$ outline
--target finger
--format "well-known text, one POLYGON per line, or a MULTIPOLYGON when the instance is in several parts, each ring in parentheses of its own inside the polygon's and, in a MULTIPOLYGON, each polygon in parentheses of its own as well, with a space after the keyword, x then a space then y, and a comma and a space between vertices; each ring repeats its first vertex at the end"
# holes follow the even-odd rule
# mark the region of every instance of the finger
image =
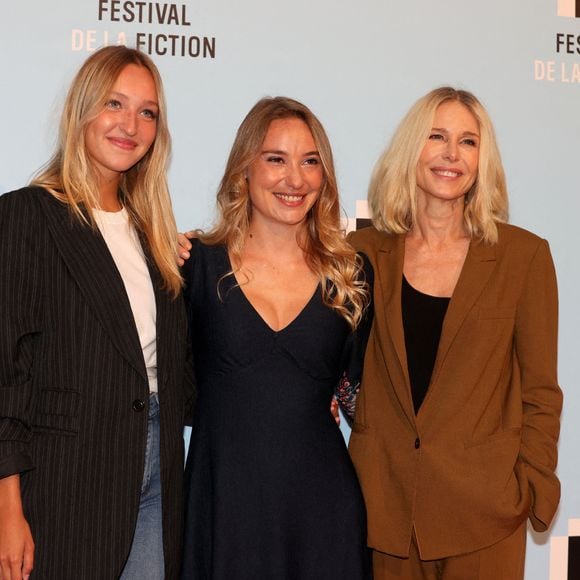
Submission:
POLYGON ((187 250, 191 249, 192 245, 185 233, 183 234, 179 233, 177 237, 178 246, 178 250, 182 250, 183 249, 187 250))
POLYGON ((0 580, 11 580, 11 563, 8 557, 6 555, 0 559, 0 580))
POLYGON ((22 580, 22 558, 14 558, 10 563, 10 576, 8 576, 9 580, 22 580))
POLYGON ((26 543, 23 562, 22 572, 23 580, 28 580, 33 569, 34 565, 34 544, 32 541, 26 543))
POLYGON ((195 230, 190 230, 184 233, 184 234, 187 238, 192 239, 196 237, 196 235, 197 235, 195 230))

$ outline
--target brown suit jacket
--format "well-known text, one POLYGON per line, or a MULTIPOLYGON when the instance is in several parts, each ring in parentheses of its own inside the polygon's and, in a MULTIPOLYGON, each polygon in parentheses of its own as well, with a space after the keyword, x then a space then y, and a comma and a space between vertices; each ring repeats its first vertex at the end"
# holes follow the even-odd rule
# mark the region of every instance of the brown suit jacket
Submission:
POLYGON ((508 225, 500 225, 497 245, 472 242, 445 319, 430 386, 419 413, 415 417, 407 365, 401 309, 401 289, 405 236, 381 233, 370 227, 350 235, 350 243, 369 258, 375 272, 374 290, 375 318, 365 357, 363 377, 349 448, 364 492, 368 515, 368 543, 378 551, 407 557, 414 527, 422 559, 437 559, 477 550, 507 537, 528 515, 536 531, 548 528, 559 501, 560 487, 555 473, 562 394, 557 382, 557 293, 555 273, 547 242, 524 230, 508 225))

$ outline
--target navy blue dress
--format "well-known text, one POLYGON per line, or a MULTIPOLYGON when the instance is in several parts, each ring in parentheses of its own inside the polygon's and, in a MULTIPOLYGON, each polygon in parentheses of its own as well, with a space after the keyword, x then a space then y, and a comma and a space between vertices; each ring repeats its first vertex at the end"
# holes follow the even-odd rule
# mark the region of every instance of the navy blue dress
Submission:
POLYGON ((248 301, 232 275, 224 277, 232 269, 224 246, 206 246, 197 241, 184 270, 186 285, 185 295, 199 391, 186 470, 186 526, 183 579, 240 580, 355 580, 367 577, 366 523, 362 494, 341 433, 328 409, 340 375, 349 328, 345 320, 323 304, 319 287, 299 315, 285 329, 273 332, 248 301))

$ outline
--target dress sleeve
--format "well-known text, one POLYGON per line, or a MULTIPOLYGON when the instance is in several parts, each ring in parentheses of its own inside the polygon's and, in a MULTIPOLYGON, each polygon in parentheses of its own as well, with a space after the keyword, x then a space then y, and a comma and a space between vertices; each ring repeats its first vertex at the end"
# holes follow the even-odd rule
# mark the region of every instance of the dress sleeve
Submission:
POLYGON ((367 284, 367 289, 369 293, 368 304, 361 320, 356 330, 350 333, 346 341, 341 366, 341 375, 334 394, 340 406, 348 418, 352 421, 355 413, 357 396, 360 389, 365 352, 374 316, 373 302, 372 297, 374 281, 374 272, 369 260, 364 254, 359 254, 363 260, 363 275, 367 284))
POLYGON ((558 385, 557 372, 558 308, 556 277, 547 241, 542 241, 533 257, 516 314, 515 347, 521 381, 523 421, 519 462, 523 465, 531 494, 530 519, 535 530, 543 531, 548 528, 558 505, 560 494, 560 485, 555 473, 557 461, 557 444, 560 427, 559 419, 562 406, 562 393, 558 385))
POLYGON ((41 331, 42 269, 42 243, 39 232, 45 230, 39 219, 39 209, 31 197, 15 192, 0 197, 0 441, 0 478, 32 469, 33 465, 28 449, 32 436, 30 420, 33 394, 33 365, 37 343, 41 331))

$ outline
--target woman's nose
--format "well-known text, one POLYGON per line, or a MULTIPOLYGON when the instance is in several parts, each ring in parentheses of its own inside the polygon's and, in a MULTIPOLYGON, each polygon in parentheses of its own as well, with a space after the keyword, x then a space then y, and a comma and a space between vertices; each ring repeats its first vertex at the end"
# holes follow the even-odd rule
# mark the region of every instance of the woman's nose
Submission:
POLYGON ((288 167, 288 171, 286 177, 286 181, 289 186, 294 189, 298 189, 303 186, 304 180, 301 166, 297 164, 290 164, 288 167))
POLYGON ((137 124, 138 122, 136 114, 128 110, 124 115, 121 123, 121 127, 124 132, 128 135, 135 135, 137 131, 137 124))

